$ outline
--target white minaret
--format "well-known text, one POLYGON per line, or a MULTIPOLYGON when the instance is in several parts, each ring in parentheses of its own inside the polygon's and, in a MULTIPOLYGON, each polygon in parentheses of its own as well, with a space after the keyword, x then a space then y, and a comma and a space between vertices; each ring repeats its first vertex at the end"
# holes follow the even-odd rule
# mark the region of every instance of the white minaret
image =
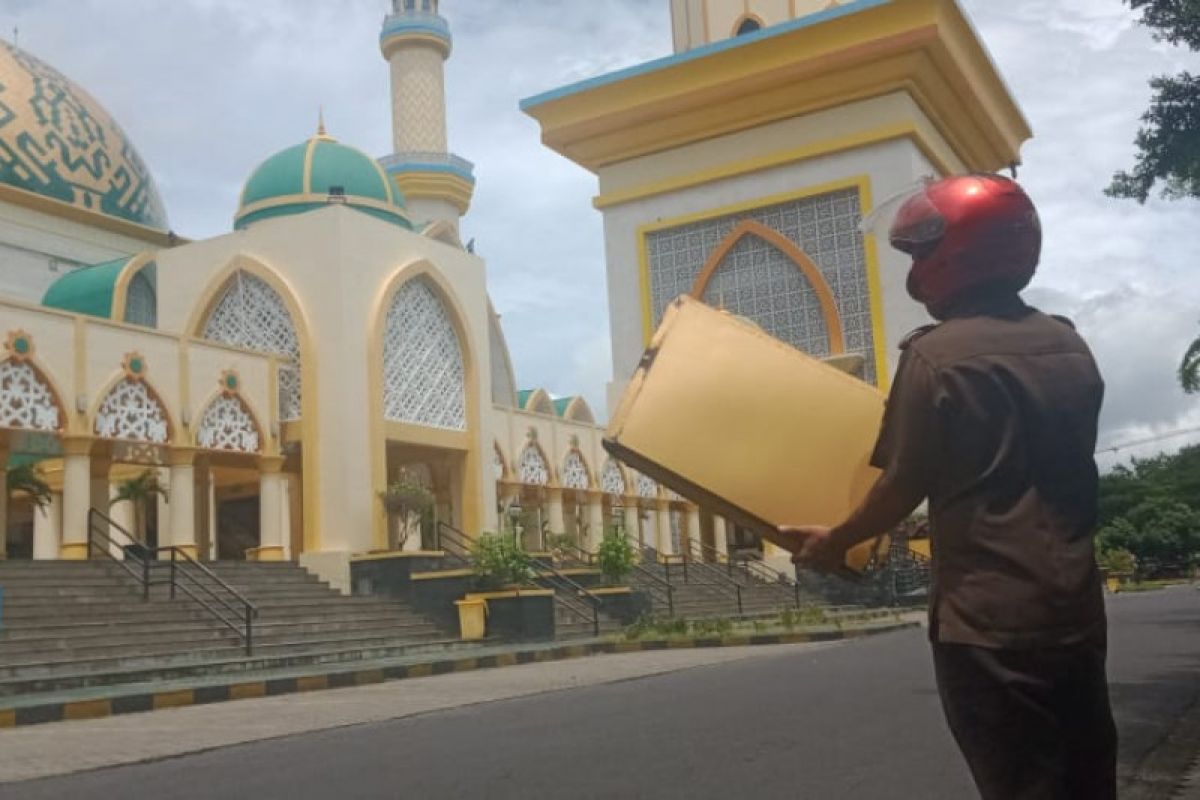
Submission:
POLYGON ((444 63, 451 53, 452 40, 447 21, 438 14, 438 0, 392 0, 392 12, 385 20, 381 37, 381 50, 391 69, 394 153, 381 162, 405 197, 410 217, 416 224, 446 221, 457 231, 459 220, 469 209, 475 182, 471 163, 449 152, 447 138, 444 63))

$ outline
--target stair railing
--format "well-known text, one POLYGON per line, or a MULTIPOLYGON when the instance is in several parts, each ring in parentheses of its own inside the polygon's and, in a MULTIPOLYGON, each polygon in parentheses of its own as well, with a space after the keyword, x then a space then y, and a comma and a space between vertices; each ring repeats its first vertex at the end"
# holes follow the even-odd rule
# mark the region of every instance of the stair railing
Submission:
POLYGON ((711 587, 735 603, 739 615, 744 612, 743 586, 720 569, 710 564, 695 561, 687 554, 663 554, 653 548, 643 546, 644 557, 662 565, 669 582, 673 565, 679 565, 682 569, 685 584, 707 586, 711 587))
POLYGON ((740 575, 746 582, 747 586, 760 586, 771 589, 799 609, 802 605, 802 594, 799 584, 784 573, 774 569, 762 562, 745 559, 735 559, 711 546, 694 539, 689 539, 690 556, 709 566, 719 569, 722 562, 731 580, 740 575))
POLYGON ((472 543, 464 533, 443 521, 438 521, 436 531, 436 549, 445 553, 451 562, 468 568, 473 566, 471 551, 472 543))
POLYGON ((573 614, 586 621, 590 621, 593 627, 593 634, 598 636, 600 628, 600 610, 602 603, 599 597, 555 568, 552 564, 541 559, 531 558, 531 564, 538 573, 539 580, 549 584, 555 592, 556 602, 573 614), (575 599, 583 597, 583 601, 575 599))
POLYGON ((92 507, 88 514, 88 557, 95 547, 137 580, 142 588, 143 601, 149 601, 152 586, 168 585, 171 599, 175 599, 180 590, 211 616, 233 631, 242 639, 247 657, 253 654, 253 621, 258 615, 258 609, 238 591, 178 546, 151 548, 105 514, 92 507), (129 566, 130 557, 140 561, 140 570, 129 566), (121 550, 127 558, 118 558, 113 552, 114 548, 121 550), (111 535, 114 530, 121 536, 123 544, 111 535), (222 594, 201 577, 213 582, 222 594), (165 569, 168 576, 164 579, 159 576, 165 569))

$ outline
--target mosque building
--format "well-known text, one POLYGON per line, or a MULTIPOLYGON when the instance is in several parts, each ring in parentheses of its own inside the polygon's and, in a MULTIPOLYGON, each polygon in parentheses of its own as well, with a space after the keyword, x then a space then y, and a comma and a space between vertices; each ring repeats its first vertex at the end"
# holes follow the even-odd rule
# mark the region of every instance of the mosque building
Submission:
MULTIPOLYGON (((762 548, 711 515, 603 454, 601 421, 584 400, 519 389, 498 316, 489 301, 486 266, 458 237, 475 188, 473 165, 448 148, 443 67, 452 50, 452 33, 435 0, 394 0, 379 41, 391 73, 394 152, 377 160, 319 128, 313 136, 266 158, 245 182, 228 234, 190 242, 173 233, 151 172, 116 122, 83 88, 13 44, 0 45, 0 471, 35 462, 54 490, 46 512, 0 496, 0 526, 9 559, 81 559, 89 556, 89 508, 107 509, 121 482, 150 468, 161 475, 170 497, 152 509, 154 539, 209 559, 294 560, 348 591, 350 560, 357 555, 419 549, 429 542, 402 537, 378 497, 401 474, 422 482, 436 497, 436 519, 474 536, 518 517, 531 548, 547 533, 566 534, 587 550, 616 522, 662 553, 762 548)), ((858 354, 865 358, 864 379, 886 386, 900 335, 923 320, 903 289, 903 263, 856 229, 874 203, 924 175, 1016 165, 1028 126, 956 0, 671 0, 675 55, 532 97, 521 106, 540 123, 546 145, 597 175, 606 239, 613 360, 610 406, 624 387, 668 301, 684 293, 721 306, 815 356, 858 354)), ((129 503, 111 505, 115 521, 132 529, 129 503)))

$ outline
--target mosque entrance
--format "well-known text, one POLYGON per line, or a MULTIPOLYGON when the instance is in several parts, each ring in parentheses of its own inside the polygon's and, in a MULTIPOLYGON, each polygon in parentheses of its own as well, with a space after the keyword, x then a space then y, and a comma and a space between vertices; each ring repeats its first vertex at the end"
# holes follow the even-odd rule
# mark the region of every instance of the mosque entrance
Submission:
POLYGON ((462 472, 465 466, 464 454, 452 450, 390 442, 387 453, 387 470, 389 493, 398 499, 388 509, 387 549, 394 551, 438 550, 438 525, 443 524, 461 529, 462 510, 461 499, 462 472))

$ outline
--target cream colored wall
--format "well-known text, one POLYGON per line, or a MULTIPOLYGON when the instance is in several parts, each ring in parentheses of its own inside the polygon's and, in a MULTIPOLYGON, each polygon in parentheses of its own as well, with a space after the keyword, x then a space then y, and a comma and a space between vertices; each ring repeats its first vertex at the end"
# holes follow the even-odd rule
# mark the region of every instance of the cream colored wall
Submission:
MULTIPOLYGON (((604 432, 603 427, 565 420, 555 416, 493 406, 490 410, 491 426, 495 433, 495 439, 515 480, 515 471, 521 455, 529 441, 528 432, 532 429, 537 431, 537 442, 545 454, 552 472, 552 483, 558 484, 565 458, 572 451, 572 437, 578 437, 579 447, 591 475, 593 486, 597 486, 607 455, 601 444, 604 432)), ((488 471, 490 477, 492 467, 491 450, 488 455, 488 471)))
POLYGON ((267 415, 274 392, 271 374, 271 358, 210 343, 191 341, 184 337, 39 307, 0 297, 0 338, 20 329, 30 334, 35 350, 34 363, 48 377, 67 413, 67 434, 85 436, 92 435, 96 410, 113 384, 123 377, 122 367, 126 354, 136 351, 144 356, 147 367, 145 380, 164 405, 172 423, 172 446, 194 446, 195 426, 214 394, 223 371, 234 368, 241 379, 240 394, 264 427, 264 444, 270 444, 267 415), (191 427, 183 426, 184 415, 190 417, 191 427), (77 400, 87 411, 77 411, 77 400))
POLYGON ((151 249, 151 245, 135 239, 7 202, 0 202, 0 295, 38 303, 50 285, 76 266, 100 263, 151 249))
POLYGON ((444 82, 444 57, 442 51, 430 43, 407 42, 396 47, 390 58, 394 141, 395 152, 421 151, 439 153, 447 152, 444 82))
POLYGON ((472 432, 475 483, 482 489, 467 500, 484 525, 494 525, 494 487, 491 477, 490 380, 486 270, 481 260, 471 254, 338 205, 301 215, 262 221, 242 231, 162 253, 158 260, 158 284, 172 288, 160 294, 159 325, 177 331, 199 323, 198 298, 210 296, 237 265, 269 271, 286 285, 298 308, 300 335, 310 349, 303 362, 304 398, 303 443, 307 455, 304 464, 306 562, 339 585, 344 585, 349 555, 372 549, 377 495, 387 477, 374 474, 372 453, 383 446, 381 421, 371 419, 371 369, 367 348, 385 287, 401 270, 412 270, 427 261, 449 288, 462 312, 467 335, 466 347, 478 378, 472 400, 480 410, 481 422, 472 432))

